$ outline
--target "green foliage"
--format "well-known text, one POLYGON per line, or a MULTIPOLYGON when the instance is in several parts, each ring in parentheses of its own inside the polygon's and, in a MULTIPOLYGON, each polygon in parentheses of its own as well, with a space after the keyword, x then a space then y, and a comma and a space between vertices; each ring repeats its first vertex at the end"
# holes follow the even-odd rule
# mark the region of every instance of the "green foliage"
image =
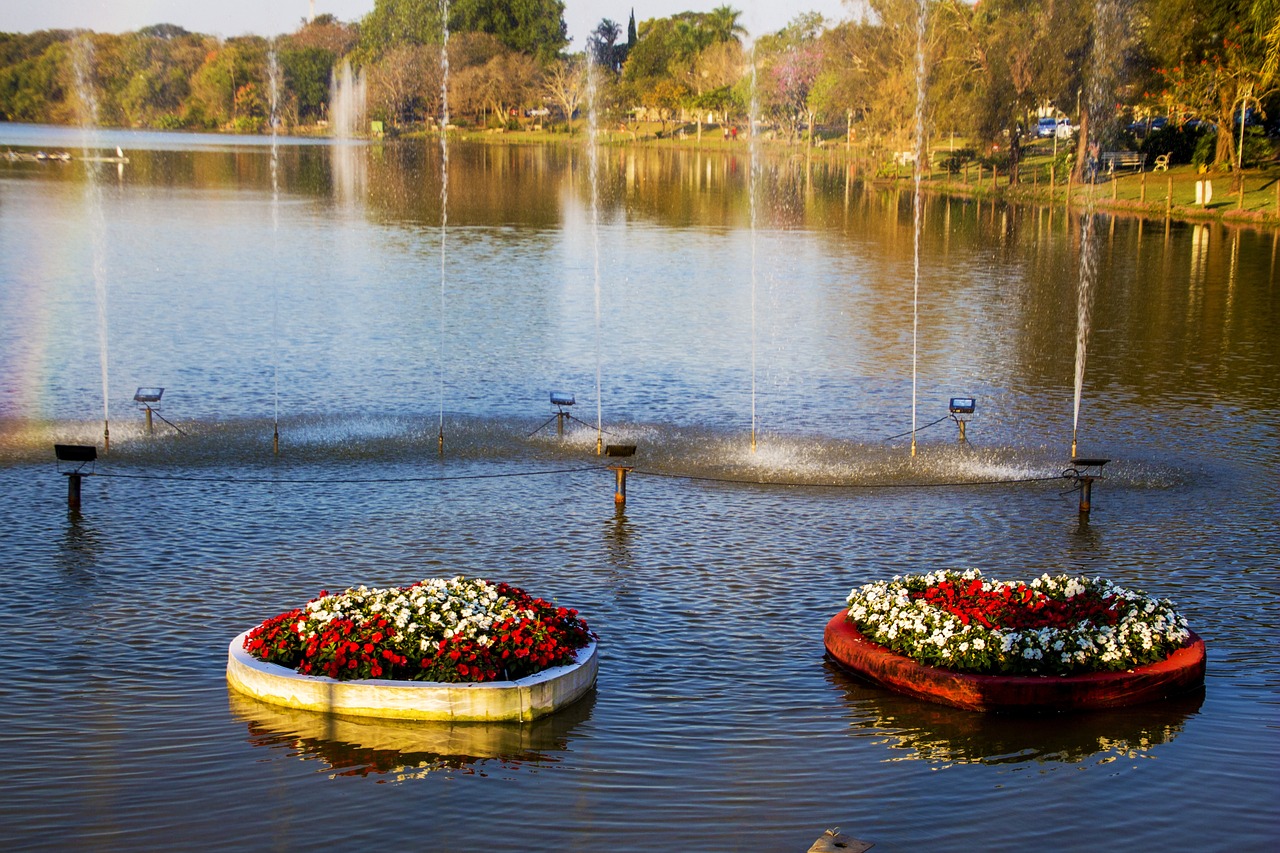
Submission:
POLYGON ((960 148, 949 153, 939 161, 939 167, 949 172, 957 172, 962 171, 966 164, 973 160, 976 152, 971 148, 960 148))
POLYGON ((1149 164, 1153 162, 1155 157, 1165 154, 1171 154, 1170 160, 1171 164, 1192 162, 1194 153, 1207 131, 1201 128, 1183 126, 1177 127, 1166 126, 1150 133, 1142 143, 1139 150, 1147 154, 1149 164))
POLYGON ((283 73, 285 87, 293 95, 299 121, 312 123, 324 115, 328 102, 330 77, 338 58, 330 51, 316 47, 281 51, 279 61, 283 73))
MULTIPOLYGON (((1238 126, 1231 137, 1231 151, 1233 155, 1242 154, 1244 168, 1254 167, 1273 158, 1276 154, 1272 145, 1260 127, 1247 127, 1244 134, 1242 152, 1239 149, 1241 143, 1238 126)), ((1226 170, 1232 164, 1215 163, 1218 131, 1211 129, 1201 134, 1192 153, 1191 162, 1197 166, 1207 166, 1211 164, 1220 169, 1226 170)))

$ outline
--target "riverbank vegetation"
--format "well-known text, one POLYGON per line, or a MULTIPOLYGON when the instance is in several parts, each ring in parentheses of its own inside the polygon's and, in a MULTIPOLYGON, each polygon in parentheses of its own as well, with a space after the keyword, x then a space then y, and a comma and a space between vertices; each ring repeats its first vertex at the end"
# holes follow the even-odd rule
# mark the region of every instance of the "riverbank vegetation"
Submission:
MULTIPOLYGON (((784 29, 748 40, 740 12, 728 6, 625 24, 604 18, 579 52, 571 52, 560 0, 453 0, 446 25, 436 0, 378 0, 369 15, 352 23, 323 15, 273 39, 252 35, 221 39, 162 23, 124 34, 57 31, 0 35, 0 120, 64 124, 82 121, 85 90, 92 94, 99 124, 124 127, 265 132, 272 123, 292 133, 328 133, 335 69, 349 63, 366 92, 366 133, 437 132, 445 114, 458 132, 543 140, 581 137, 590 85, 599 128, 612 140, 711 147, 741 145, 753 132, 764 147, 848 157, 872 177, 892 179, 923 155, 929 175, 947 185, 981 173, 1007 187, 1055 185, 1095 178, 1113 152, 1133 152, 1143 170, 1194 182, 1200 174, 1230 173, 1230 188, 1249 202, 1249 169, 1260 186, 1274 160, 1280 89, 1280 0, 982 0, 869 0, 840 22, 801 12, 784 29), (919 84, 925 87, 922 114, 916 115, 919 84), (924 129, 924 145, 917 149, 917 120, 924 129)), ((1119 202, 1135 189, 1123 168, 1110 190, 1119 202)))

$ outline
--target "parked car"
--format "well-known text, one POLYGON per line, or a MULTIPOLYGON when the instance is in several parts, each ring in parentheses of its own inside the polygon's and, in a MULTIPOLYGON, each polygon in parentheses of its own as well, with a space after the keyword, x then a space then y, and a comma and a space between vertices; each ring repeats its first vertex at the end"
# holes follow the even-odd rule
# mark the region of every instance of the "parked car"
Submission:
POLYGON ((1036 136, 1040 138, 1049 138, 1055 136, 1057 125, 1057 120, 1051 117, 1041 117, 1038 122, 1036 136))

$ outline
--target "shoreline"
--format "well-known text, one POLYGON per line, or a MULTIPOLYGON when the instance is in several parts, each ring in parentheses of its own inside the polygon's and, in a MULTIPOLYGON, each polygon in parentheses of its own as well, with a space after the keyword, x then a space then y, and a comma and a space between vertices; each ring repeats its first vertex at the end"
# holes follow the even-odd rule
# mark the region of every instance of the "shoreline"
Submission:
MULTIPOLYGON (((1244 195, 1234 188, 1235 176, 1228 172, 1203 171, 1183 163, 1159 172, 1120 170, 1090 185, 1050 180, 1049 157, 1032 142, 1025 147, 1019 184, 1009 184, 1007 175, 972 161, 961 173, 932 169, 921 180, 921 190, 931 195, 1007 203, 1062 207, 1072 211, 1090 209, 1113 216, 1200 224, 1216 222, 1228 227, 1280 232, 1280 160, 1243 172, 1244 195), (1209 204, 1196 204, 1197 182, 1211 181, 1214 194, 1209 204)), ((911 191, 916 187, 909 167, 886 163, 839 139, 820 139, 814 145, 765 137, 755 150, 770 161, 800 161, 850 170, 851 179, 876 186, 911 191)), ((606 129, 598 132, 597 143, 608 149, 635 148, 714 154, 751 153, 751 140, 744 135, 734 139, 721 138, 721 127, 710 124, 700 138, 686 130, 684 136, 644 126, 632 130, 606 129)), ((536 130, 467 130, 450 127, 449 137, 463 143, 491 145, 586 146, 588 134, 583 127, 568 131, 536 130)), ((435 130, 416 129, 385 136, 355 138, 370 145, 437 138, 435 130)), ((332 140, 320 127, 291 127, 288 136, 322 145, 332 140)), ((78 159, 50 155, 43 158, 13 151, 11 145, 7 161, 78 159)), ((193 131, 156 131, 150 128, 105 128, 101 130, 186 133, 193 131)), ((938 158, 955 150, 954 146, 934 148, 931 157, 938 158)), ((213 136, 244 136, 220 131, 198 131, 213 136)))

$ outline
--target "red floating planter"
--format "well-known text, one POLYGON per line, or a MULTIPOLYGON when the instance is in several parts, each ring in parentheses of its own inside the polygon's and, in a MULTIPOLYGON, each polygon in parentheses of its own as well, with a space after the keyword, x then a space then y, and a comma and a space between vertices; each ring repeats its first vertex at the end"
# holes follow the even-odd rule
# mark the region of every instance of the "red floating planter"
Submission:
POLYGON ((924 665, 889 650, 865 638, 850 621, 844 609, 829 620, 823 636, 827 655, 842 668, 883 687, 932 702, 978 711, 1058 712, 1113 708, 1154 701, 1192 690, 1203 685, 1206 665, 1204 641, 1192 632, 1187 644, 1163 660, 1124 671, 1110 671, 1073 675, 979 675, 924 665))

